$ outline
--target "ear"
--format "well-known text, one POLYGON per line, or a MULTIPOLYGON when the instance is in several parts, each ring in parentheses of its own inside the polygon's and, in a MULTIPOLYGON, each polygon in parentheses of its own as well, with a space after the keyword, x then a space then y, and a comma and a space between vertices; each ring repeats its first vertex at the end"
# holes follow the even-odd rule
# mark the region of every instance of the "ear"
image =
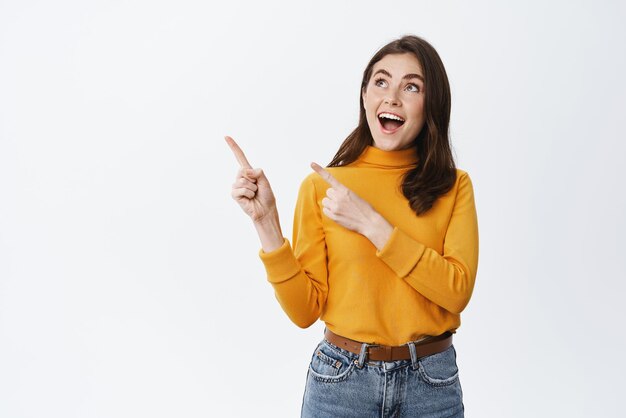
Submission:
POLYGON ((365 105, 367 94, 365 89, 362 89, 362 98, 364 106, 365 108, 365 105))

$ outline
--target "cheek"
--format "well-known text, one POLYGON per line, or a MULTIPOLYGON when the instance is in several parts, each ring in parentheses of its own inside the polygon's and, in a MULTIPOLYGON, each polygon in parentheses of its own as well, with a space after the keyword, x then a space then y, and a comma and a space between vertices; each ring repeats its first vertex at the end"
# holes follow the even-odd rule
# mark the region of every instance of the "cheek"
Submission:
POLYGON ((364 100, 364 103, 367 103, 372 105, 376 105, 376 104, 381 102, 383 94, 381 90, 379 89, 375 89, 373 88, 368 90, 366 100, 364 100))
POLYGON ((376 105, 368 101, 364 103, 366 110, 366 116, 368 120, 368 121, 373 122, 377 119, 376 114, 376 105))
POLYGON ((374 111, 369 112, 369 108, 367 111, 366 120, 367 118, 367 124, 370 129, 372 133, 376 131, 377 127, 377 118, 374 111))
POLYGON ((425 116, 424 111, 424 105, 423 101, 420 102, 415 104, 411 106, 410 111, 412 118, 415 122, 419 123, 424 120, 425 116))
POLYGON ((366 109, 367 118, 372 120, 376 119, 376 113, 381 103, 382 99, 378 96, 381 94, 375 91, 371 91, 373 92, 368 93, 367 98, 363 102, 366 109))

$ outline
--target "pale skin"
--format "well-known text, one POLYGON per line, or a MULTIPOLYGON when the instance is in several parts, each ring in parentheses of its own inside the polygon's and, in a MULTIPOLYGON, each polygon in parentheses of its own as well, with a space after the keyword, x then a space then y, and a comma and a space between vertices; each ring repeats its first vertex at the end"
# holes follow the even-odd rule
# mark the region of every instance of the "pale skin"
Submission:
MULTIPOLYGON (((420 62, 411 54, 391 54, 384 57, 374 65, 371 78, 362 94, 367 119, 374 142, 373 146, 388 151, 409 148, 424 124, 424 95, 423 79, 420 62), (377 115, 382 112, 391 112, 402 117, 405 121, 399 129, 392 134, 385 133, 381 128, 377 115)), ((234 154, 240 166, 232 187, 231 196, 252 220, 260 239, 263 251, 270 252, 282 246, 284 242, 274 195, 269 182, 261 168, 254 169, 237 143, 228 135, 224 138, 234 154)), ((381 250, 393 232, 394 227, 367 202, 339 181, 320 165, 312 162, 310 167, 329 184, 326 195, 322 200, 323 212, 326 216, 343 227, 361 234, 370 240, 377 250, 381 250)))

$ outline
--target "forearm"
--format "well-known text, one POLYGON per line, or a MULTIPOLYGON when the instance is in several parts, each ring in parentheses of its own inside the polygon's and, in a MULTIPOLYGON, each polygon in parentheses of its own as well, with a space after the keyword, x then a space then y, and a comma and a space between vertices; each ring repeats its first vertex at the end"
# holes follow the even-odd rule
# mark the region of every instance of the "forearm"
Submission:
POLYGON ((285 239, 280 247, 274 251, 270 252, 259 251, 259 255, 267 271, 267 278, 275 290, 275 295, 283 310, 294 323, 302 328, 306 328, 315 322, 319 317, 323 308, 328 290, 326 263, 326 253, 323 240, 317 242, 316 246, 322 246, 319 250, 315 248, 311 252, 301 255, 300 261, 296 258, 288 240, 285 239), (302 267, 303 262, 307 267, 308 272, 302 267))
POLYGON ((262 246, 262 250, 267 253, 275 250, 281 247, 284 242, 284 238, 281 230, 278 212, 274 211, 262 219, 254 222, 255 229, 256 229, 262 246))
POLYGON ((478 259, 478 239, 477 232, 467 225, 459 238, 449 235, 442 254, 424 245, 398 228, 394 229, 389 241, 381 251, 377 251, 376 255, 394 271, 399 278, 403 280, 422 295, 436 304, 453 313, 459 313, 465 308, 472 294, 476 275, 478 259))
POLYGON ((417 264, 403 280, 425 297, 452 313, 459 314, 465 309, 472 295, 476 276, 476 266, 470 267, 469 263, 458 256, 443 256, 427 246, 417 264))

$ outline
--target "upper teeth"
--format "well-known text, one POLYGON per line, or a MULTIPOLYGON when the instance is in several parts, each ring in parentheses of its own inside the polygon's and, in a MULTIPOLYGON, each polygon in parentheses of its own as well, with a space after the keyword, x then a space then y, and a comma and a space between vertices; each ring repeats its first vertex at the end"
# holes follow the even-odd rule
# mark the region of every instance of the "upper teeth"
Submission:
POLYGON ((383 117, 391 119, 400 120, 398 121, 403 121, 405 120, 396 115, 390 113, 386 113, 382 112, 384 113, 379 114, 379 117, 383 117))

